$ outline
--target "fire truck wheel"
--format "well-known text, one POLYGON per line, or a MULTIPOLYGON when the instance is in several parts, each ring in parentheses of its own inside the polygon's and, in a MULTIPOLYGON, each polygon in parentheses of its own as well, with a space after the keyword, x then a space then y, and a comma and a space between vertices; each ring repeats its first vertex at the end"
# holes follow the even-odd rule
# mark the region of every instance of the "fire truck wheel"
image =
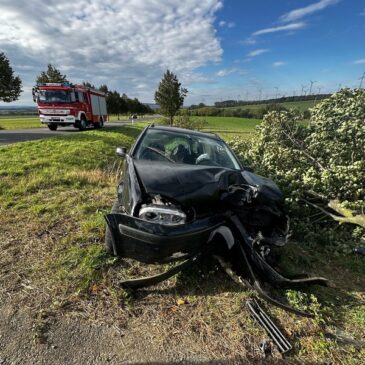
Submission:
POLYGON ((78 127, 80 131, 85 130, 87 125, 85 116, 83 115, 82 114, 78 127))
POLYGON ((95 129, 99 129, 103 127, 104 125, 103 119, 101 117, 100 120, 98 123, 94 123, 94 127, 95 129))
POLYGON ((57 125, 49 124, 48 123, 48 128, 52 131, 56 131, 58 126, 57 125))

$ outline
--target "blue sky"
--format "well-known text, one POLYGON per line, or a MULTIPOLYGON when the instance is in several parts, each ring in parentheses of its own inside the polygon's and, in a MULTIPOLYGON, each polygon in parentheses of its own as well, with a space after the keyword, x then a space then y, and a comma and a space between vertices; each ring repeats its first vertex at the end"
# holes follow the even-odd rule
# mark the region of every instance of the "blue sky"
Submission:
POLYGON ((309 91, 310 80, 317 82, 313 86, 313 91, 334 92, 340 85, 352 87, 359 85, 358 79, 365 70, 365 2, 358 0, 328 1, 286 0, 244 1, 232 0, 224 2, 224 7, 217 13, 215 26, 223 50, 222 63, 201 68, 201 72, 206 75, 217 75, 210 88, 204 88, 203 84, 196 85, 204 94, 202 101, 211 99, 209 94, 216 94, 216 90, 226 89, 225 95, 234 98, 253 98, 274 96, 278 87, 279 94, 286 95, 301 94, 302 86, 309 91))
POLYGON ((315 81, 312 92, 334 92, 340 86, 358 87, 360 75, 365 71, 365 0, 192 0, 86 0, 47 0, 0 0, 0 50, 7 54, 15 71, 23 79, 24 91, 20 99, 15 104, 31 105, 31 90, 36 76, 50 62, 59 68, 74 82, 89 81, 97 85, 105 83, 111 88, 148 102, 153 102, 154 92, 164 71, 168 68, 175 72, 189 92, 186 104, 204 102, 209 104, 220 99, 253 99, 271 97, 277 95, 297 95, 308 91, 310 80, 315 81))

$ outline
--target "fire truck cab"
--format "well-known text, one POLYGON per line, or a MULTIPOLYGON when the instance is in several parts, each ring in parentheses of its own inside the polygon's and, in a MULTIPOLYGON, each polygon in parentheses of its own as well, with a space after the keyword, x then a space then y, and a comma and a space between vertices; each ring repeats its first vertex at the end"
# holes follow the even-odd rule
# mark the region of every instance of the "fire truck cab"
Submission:
POLYGON ((82 85, 75 85, 67 83, 42 83, 33 88, 33 99, 37 104, 41 124, 46 124, 50 130, 57 130, 58 126, 73 126, 78 129, 83 130, 90 126, 97 128, 102 128, 104 124, 108 119, 105 94, 102 92, 85 87, 82 85))

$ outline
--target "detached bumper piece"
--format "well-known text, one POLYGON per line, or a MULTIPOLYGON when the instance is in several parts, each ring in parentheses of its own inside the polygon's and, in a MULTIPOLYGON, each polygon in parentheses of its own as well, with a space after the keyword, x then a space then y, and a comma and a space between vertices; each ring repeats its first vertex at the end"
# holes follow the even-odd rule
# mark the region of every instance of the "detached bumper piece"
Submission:
MULTIPOLYGON (((145 263, 163 263, 175 261, 183 261, 171 269, 159 275, 125 281, 121 283, 124 287, 135 288, 158 284, 191 265, 203 256, 214 255, 225 270, 238 284, 255 290, 263 299, 280 308, 305 317, 314 317, 314 315, 291 307, 270 296, 261 286, 261 281, 269 283, 275 287, 297 287, 310 284, 327 285, 327 279, 319 277, 291 278, 285 277, 271 266, 270 251, 275 246, 259 233, 254 238, 252 233, 248 232, 238 215, 229 210, 224 216, 219 215, 172 227, 150 222, 124 214, 109 214, 105 217, 112 235, 114 254, 122 257, 135 259, 145 263), (233 244, 222 245, 222 240, 215 241, 211 239, 222 226, 231 231, 233 244)), ((228 240, 222 237, 224 241, 228 240)))
POLYGON ((279 329, 273 322, 254 299, 246 301, 246 305, 249 311, 251 316, 262 326, 267 333, 271 339, 276 345, 281 354, 285 354, 292 350, 292 346, 289 342, 284 336, 279 329))

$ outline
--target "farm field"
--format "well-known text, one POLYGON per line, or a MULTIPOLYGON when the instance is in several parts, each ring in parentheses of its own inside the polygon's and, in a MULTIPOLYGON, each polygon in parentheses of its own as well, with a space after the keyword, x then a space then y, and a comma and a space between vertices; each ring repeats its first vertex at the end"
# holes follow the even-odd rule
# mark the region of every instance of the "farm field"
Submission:
MULTIPOLYGON (((113 348, 114 353, 120 352, 120 360, 140 363, 140 359, 158 358, 162 362, 171 363, 194 357, 199 363, 211 360, 233 363, 263 363, 257 348, 266 335, 250 317, 245 308, 245 300, 253 295, 252 291, 242 289, 227 277, 212 259, 207 259, 174 278, 156 287, 131 293, 121 288, 117 282, 130 275, 147 275, 159 269, 117 259, 107 254, 103 247, 105 223, 103 216, 109 211, 115 197, 115 185, 118 178, 122 161, 113 154, 117 145, 130 146, 143 127, 137 124, 106 130, 77 133, 71 136, 58 136, 43 140, 22 143, 0 148, 0 214, 2 218, 0 229, 0 332, 16 345, 25 338, 30 343, 26 353, 37 353, 39 347, 53 341, 55 354, 62 356, 62 351, 71 353, 66 331, 58 343, 55 334, 66 320, 77 335, 76 348, 90 356, 86 348, 101 350, 113 348), (18 332, 2 325, 1 318, 9 318, 22 329, 18 332), (95 335, 93 341, 86 335, 85 322, 96 324, 87 330, 95 335), (7 310, 10 306, 18 309, 9 317, 7 310), (90 145, 94 156, 99 158, 90 158, 90 145)), ((314 274, 328 277, 331 281, 331 288, 310 287, 305 293, 289 290, 277 290, 275 294, 297 308, 313 310, 317 316, 315 320, 300 318, 269 305, 264 306, 276 319, 294 347, 293 353, 285 359, 288 364, 307 363, 360 364, 365 355, 365 350, 357 351, 353 345, 341 345, 327 334, 342 328, 360 342, 365 336, 365 309, 358 306, 365 283, 364 260, 358 256, 340 254, 329 256, 327 250, 313 242, 293 242, 284 249, 282 264, 287 272, 309 271, 314 274)), ((257 121, 238 118, 208 118, 208 129, 226 135, 239 131, 244 135, 252 134, 257 121)), ((282 363, 279 354, 274 352, 274 363, 282 363)), ((76 363, 87 363, 84 358, 76 363)))
POLYGON ((33 128, 38 128, 42 127, 42 125, 39 120, 38 116, 24 115, 0 115, 0 130, 20 129, 33 128))
MULTIPOLYGON (((31 128, 36 128, 47 127, 40 123, 38 116, 20 115, 0 115, 0 130, 26 129, 31 128)), ((120 115, 118 120, 118 115, 109 115, 109 121, 128 120, 130 116, 124 115, 120 115)))
POLYGON ((239 136, 245 138, 250 138, 255 131, 255 127, 259 124, 261 120, 257 119, 253 119, 233 117, 203 117, 207 121, 207 125, 203 129, 203 131, 215 133, 219 135, 223 138, 229 140, 235 136, 239 136))

